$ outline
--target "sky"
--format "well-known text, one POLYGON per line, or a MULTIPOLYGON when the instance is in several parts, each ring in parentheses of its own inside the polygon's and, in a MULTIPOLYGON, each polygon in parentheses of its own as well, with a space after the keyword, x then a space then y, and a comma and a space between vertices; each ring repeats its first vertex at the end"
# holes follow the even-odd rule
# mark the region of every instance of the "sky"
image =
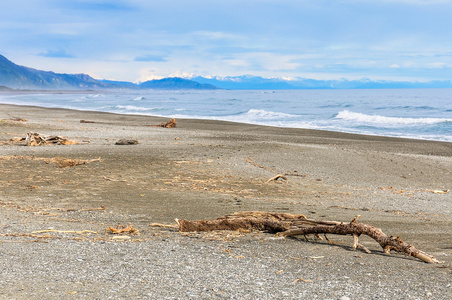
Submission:
POLYGON ((1 0, 0 21, 0 53, 17 64, 58 73, 86 73, 95 78, 136 82, 175 76, 229 76, 252 75, 270 78, 355 79, 368 78, 372 80, 415 81, 452 80, 452 1, 436 0, 223 0, 33 0, 8 1, 1 0))

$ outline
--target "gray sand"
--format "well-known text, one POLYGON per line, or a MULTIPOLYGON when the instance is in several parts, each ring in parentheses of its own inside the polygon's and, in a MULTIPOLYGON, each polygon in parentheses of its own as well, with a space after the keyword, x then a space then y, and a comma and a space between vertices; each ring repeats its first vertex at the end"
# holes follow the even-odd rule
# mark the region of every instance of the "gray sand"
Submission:
POLYGON ((436 193, 452 187, 452 143, 365 136, 322 131, 277 128, 203 120, 179 120, 176 129, 148 127, 168 120, 159 118, 5 105, 0 105, 0 192, 1 298, 6 299, 42 298, 111 299, 211 299, 222 298, 245 299, 452 299, 452 193, 436 193), (223 232, 182 234, 171 228, 150 227, 150 223, 174 223, 174 219, 209 219, 242 210, 257 210, 300 213, 312 218, 347 222, 357 215, 362 215, 360 221, 380 227, 386 234, 398 236, 445 262, 439 265, 428 264, 400 254, 385 255, 375 241, 363 236, 362 243, 374 253, 351 250, 352 237, 329 236, 336 244, 310 239, 278 239, 266 233, 223 232), (23 137, 30 131, 48 135, 58 135, 77 141, 78 145, 29 147, 7 141, 14 137, 23 137), (141 234, 120 240, 104 232, 107 227, 131 223, 141 234), (86 164, 64 168, 49 160, 56 157, 86 160, 86 164), (139 145, 115 146, 118 139, 138 139, 139 145), (70 231, 90 230, 98 233, 33 232, 47 229, 70 231), (276 174, 285 174, 289 181, 265 182, 276 174), (26 118, 26 122, 7 120, 12 117, 26 118), (106 210, 88 210, 104 206, 106 210), (96 123, 79 123, 90 119, 96 123))

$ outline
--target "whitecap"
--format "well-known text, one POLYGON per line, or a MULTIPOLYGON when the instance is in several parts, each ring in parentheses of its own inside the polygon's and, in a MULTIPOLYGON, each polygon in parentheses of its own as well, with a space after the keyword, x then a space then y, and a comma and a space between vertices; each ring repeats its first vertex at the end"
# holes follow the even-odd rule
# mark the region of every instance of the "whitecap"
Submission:
POLYGON ((257 109, 251 109, 243 115, 251 119, 259 119, 272 120, 276 119, 295 118, 299 116, 280 112, 278 112, 270 111, 257 109))
POLYGON ((347 110, 343 110, 336 114, 334 118, 349 121, 353 121, 363 123, 368 123, 384 125, 413 125, 434 124, 446 122, 452 122, 452 119, 438 118, 412 118, 394 117, 390 117, 378 115, 371 115, 360 113, 352 112, 347 110))
POLYGON ((137 107, 139 106, 127 105, 118 105, 114 107, 116 108, 116 109, 128 111, 138 111, 142 112, 155 110, 159 108, 137 107))

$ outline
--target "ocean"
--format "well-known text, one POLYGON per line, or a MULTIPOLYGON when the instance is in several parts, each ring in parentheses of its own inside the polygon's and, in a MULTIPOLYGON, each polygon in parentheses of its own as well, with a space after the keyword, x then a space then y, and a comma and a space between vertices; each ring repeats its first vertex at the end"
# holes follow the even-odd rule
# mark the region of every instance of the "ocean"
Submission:
POLYGON ((343 132, 452 142, 452 89, 376 89, 368 90, 354 89, 352 90, 162 90, 114 91, 89 93, 35 94, 0 94, 0 103, 99 111, 126 114, 152 115, 171 118, 212 119, 281 127, 316 129, 343 132))

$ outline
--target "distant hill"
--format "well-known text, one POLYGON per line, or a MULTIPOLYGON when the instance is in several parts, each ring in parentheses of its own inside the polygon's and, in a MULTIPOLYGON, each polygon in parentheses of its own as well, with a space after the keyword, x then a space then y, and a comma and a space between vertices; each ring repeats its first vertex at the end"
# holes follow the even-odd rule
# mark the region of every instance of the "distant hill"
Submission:
POLYGON ((104 80, 97 80, 85 74, 60 74, 48 71, 42 71, 18 65, 13 63, 0 54, 0 85, 10 88, 17 89, 46 90, 73 90, 102 89, 216 89, 217 87, 207 84, 201 84, 188 79, 176 78, 167 78, 159 80, 148 81, 138 85, 128 82, 124 82, 104 80))
POLYGON ((113 86, 100 82, 85 74, 62 74, 46 71, 42 71, 22 66, 17 65, 0 55, 0 85, 16 89, 47 89, 51 90, 56 89, 91 89, 110 88, 113 86))
POLYGON ((13 90, 13 89, 3 86, 0 85, 0 91, 9 91, 13 90))
POLYGON ((452 83, 450 80, 440 81, 418 82, 382 81, 375 81, 365 78, 358 80, 349 80, 345 79, 335 80, 321 80, 302 78, 298 78, 287 80, 280 78, 263 78, 258 76, 244 75, 245 76, 223 77, 211 77, 213 78, 198 77, 190 78, 198 83, 211 84, 223 89, 230 89, 234 90, 241 89, 245 90, 250 89, 259 89, 263 90, 273 89, 277 90, 286 89, 373 89, 396 88, 452 88, 452 83))
POLYGON ((223 89, 252 89, 256 90, 269 89, 294 89, 295 87, 291 85, 283 79, 275 78, 265 78, 257 76, 245 75, 244 76, 228 77, 212 77, 214 78, 197 77, 191 78, 200 83, 215 85, 216 86, 223 89))
POLYGON ((199 83, 195 81, 190 80, 176 77, 172 78, 163 78, 165 79, 147 81, 140 84, 139 87, 143 89, 217 89, 217 87, 213 85, 209 84, 205 84, 199 83))
POLYGON ((115 88, 124 89, 139 89, 139 85, 135 84, 135 83, 123 81, 118 81, 108 80, 102 79, 104 80, 98 80, 110 86, 114 86, 115 88))

